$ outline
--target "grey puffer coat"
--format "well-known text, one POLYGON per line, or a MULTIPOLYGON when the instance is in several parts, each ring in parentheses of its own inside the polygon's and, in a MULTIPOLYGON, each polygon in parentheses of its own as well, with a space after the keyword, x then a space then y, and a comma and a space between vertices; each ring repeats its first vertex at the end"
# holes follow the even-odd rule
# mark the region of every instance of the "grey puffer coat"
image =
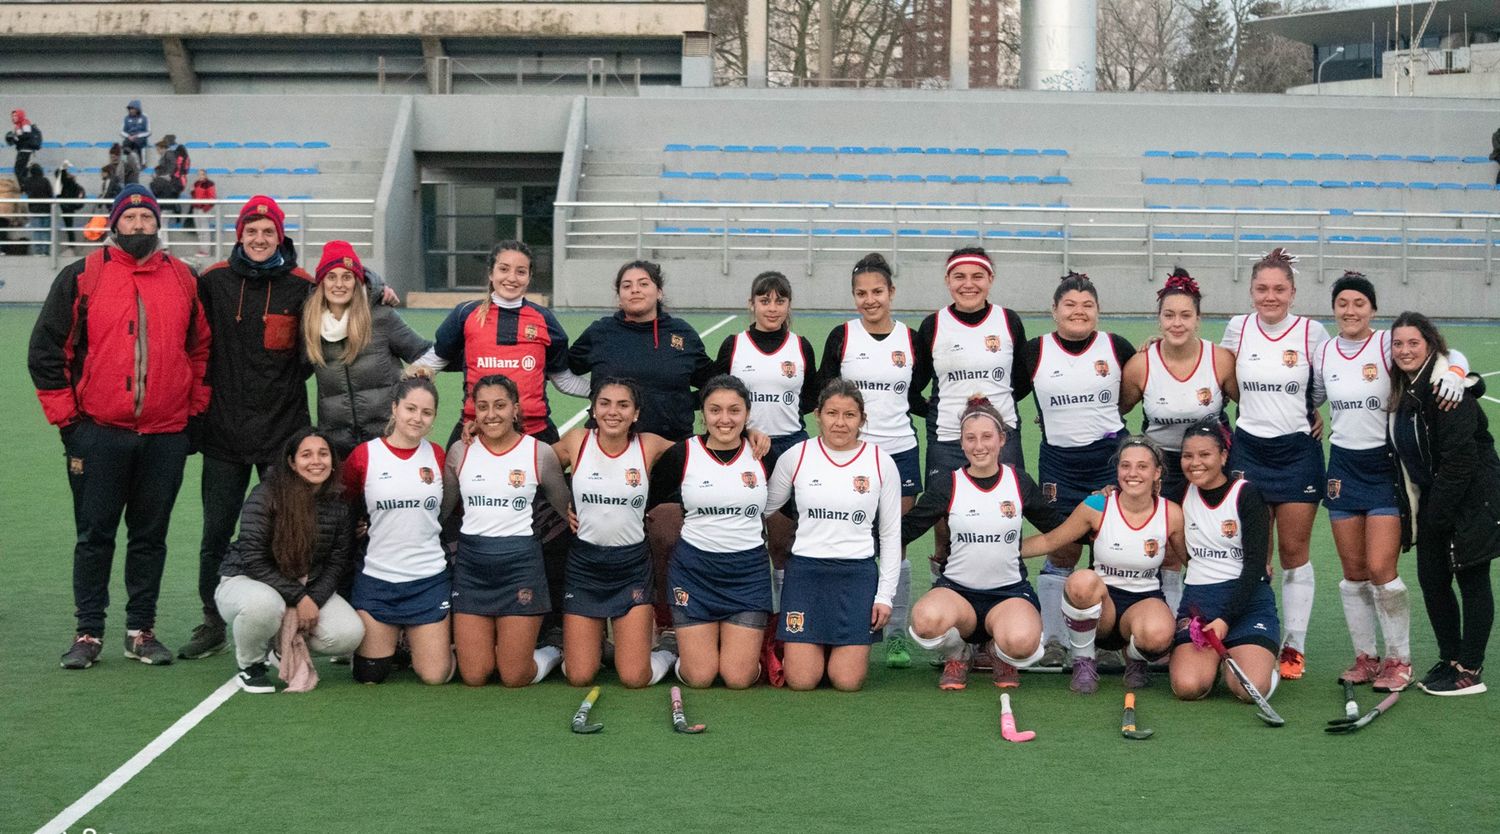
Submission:
POLYGON ((404 362, 411 363, 420 357, 434 344, 412 330, 394 309, 383 306, 371 306, 371 340, 350 364, 342 362, 343 343, 323 340, 321 345, 326 364, 315 368, 317 391, 317 426, 329 434, 339 458, 344 459, 360 443, 381 436, 390 415, 391 389, 401 378, 404 362))

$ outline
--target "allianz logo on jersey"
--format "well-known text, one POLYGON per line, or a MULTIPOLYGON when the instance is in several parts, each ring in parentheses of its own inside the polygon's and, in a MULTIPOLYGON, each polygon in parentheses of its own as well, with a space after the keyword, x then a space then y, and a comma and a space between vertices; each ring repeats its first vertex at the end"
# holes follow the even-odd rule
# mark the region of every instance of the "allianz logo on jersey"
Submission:
POLYGON ((525 511, 530 502, 524 497, 519 496, 512 498, 500 498, 482 495, 468 495, 466 499, 466 506, 476 508, 504 508, 509 507, 517 511, 525 511))
POLYGON ((1382 410, 1383 404, 1380 398, 1373 396, 1360 400, 1330 400, 1331 411, 1338 412, 1354 409, 1382 410))
POLYGON ((1049 396, 1048 403, 1051 407, 1063 406, 1082 405, 1097 403, 1107 405, 1113 400, 1113 392, 1107 389, 1095 393, 1085 394, 1057 394, 1049 396))
POLYGON ((483 370, 516 370, 533 371, 536 367, 536 358, 528 355, 519 359, 512 359, 488 356, 477 357, 476 367, 483 370))
POLYGON ((1294 380, 1283 384, 1241 379, 1240 384, 1241 390, 1268 393, 1274 393, 1283 392, 1290 395, 1296 395, 1300 393, 1300 383, 1294 380))
POLYGON ((793 392, 789 391, 785 391, 779 394, 771 393, 764 393, 751 391, 752 403, 763 403, 774 404, 793 405, 795 401, 795 396, 793 392))
POLYGON ((1005 368, 997 367, 990 370, 955 370, 947 372, 944 378, 945 382, 973 381, 991 379, 998 382, 1005 378, 1005 368))

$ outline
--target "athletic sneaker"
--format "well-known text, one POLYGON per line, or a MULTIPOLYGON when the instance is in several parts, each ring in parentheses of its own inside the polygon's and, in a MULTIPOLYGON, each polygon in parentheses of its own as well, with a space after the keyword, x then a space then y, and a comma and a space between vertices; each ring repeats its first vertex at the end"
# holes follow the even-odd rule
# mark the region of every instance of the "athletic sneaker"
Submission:
POLYGON ((1412 682, 1412 669, 1409 661, 1403 661, 1399 658, 1387 657, 1381 664, 1378 674, 1374 679, 1372 688, 1376 691, 1385 692, 1398 692, 1403 690, 1412 682))
MULTIPOLYGON (((1340 679, 1351 684, 1364 684, 1374 682, 1384 668, 1380 659, 1364 653, 1358 653, 1353 665, 1340 675, 1340 679)), ((1408 663, 1408 678, 1410 671, 1408 663)))
POLYGON ((988 641, 984 644, 969 644, 971 659, 971 670, 977 672, 993 672, 996 661, 988 649, 988 641))
POLYGON ((172 651, 158 641, 151 630, 141 630, 134 635, 126 634, 124 644, 124 656, 128 659, 134 659, 148 665, 171 665, 173 658, 172 651))
POLYGON ((905 635, 900 632, 895 632, 885 639, 886 664, 888 668, 897 669, 904 669, 910 667, 911 663, 910 649, 905 635))
POLYGON ((1096 667, 1101 673, 1117 674, 1123 672, 1126 667, 1126 660, 1121 650, 1097 650, 1096 655, 1096 667))
POLYGON ((1053 641, 1047 643, 1044 647, 1044 654, 1036 666, 1051 670, 1066 669, 1071 666, 1070 651, 1059 642, 1053 641))
POLYGON ((1481 694, 1487 689, 1481 678, 1481 669, 1468 670, 1454 662, 1451 667, 1453 673, 1436 682, 1422 687, 1428 694, 1439 696, 1459 696, 1481 694))
POLYGON ((239 671, 236 682, 240 689, 248 693, 258 694, 276 693, 276 688, 268 673, 266 663, 256 663, 239 671))
POLYGON ((1279 657, 1279 669, 1282 678, 1286 680, 1296 680, 1302 678, 1305 670, 1305 657, 1303 653, 1287 645, 1282 647, 1279 657))
POLYGON ((680 657, 675 629, 661 629, 658 635, 656 648, 660 650, 668 651, 680 657))
POLYGON ((1418 687, 1425 691, 1429 686, 1433 686, 1455 674, 1454 665, 1451 661, 1441 660, 1435 664, 1418 684, 1418 687))
POLYGON ((190 640, 179 649, 178 657, 184 659, 203 659, 217 654, 227 649, 226 626, 222 623, 205 622, 194 628, 190 640))
POLYGON ((1019 687, 1020 683, 1019 671, 1016 667, 998 659, 994 659, 992 665, 992 671, 994 686, 1004 689, 1019 687))
POLYGON ((1150 685, 1151 679, 1148 661, 1126 658, 1123 675, 1123 684, 1127 690, 1132 690, 1144 688, 1150 685))
POLYGON ((1070 689, 1079 694, 1090 695, 1096 693, 1100 684, 1096 658, 1074 657, 1072 665, 1072 674, 1070 689))
POLYGON ((966 648, 959 654, 945 660, 939 683, 940 690, 949 691, 958 691, 966 688, 969 673, 971 657, 970 651, 966 648))
POLYGON ((99 638, 85 634, 78 634, 70 648, 61 658, 61 668, 68 669, 85 669, 91 667, 98 659, 102 649, 102 642, 99 638))

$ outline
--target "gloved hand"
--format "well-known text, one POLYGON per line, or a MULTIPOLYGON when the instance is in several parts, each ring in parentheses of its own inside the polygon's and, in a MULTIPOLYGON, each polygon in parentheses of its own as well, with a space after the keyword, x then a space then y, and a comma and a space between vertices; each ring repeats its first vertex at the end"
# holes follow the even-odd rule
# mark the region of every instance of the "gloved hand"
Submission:
POLYGON ((1465 383, 1464 378, 1455 367, 1450 367, 1437 377, 1433 384, 1437 397, 1445 403, 1455 404, 1461 401, 1464 395, 1465 383))

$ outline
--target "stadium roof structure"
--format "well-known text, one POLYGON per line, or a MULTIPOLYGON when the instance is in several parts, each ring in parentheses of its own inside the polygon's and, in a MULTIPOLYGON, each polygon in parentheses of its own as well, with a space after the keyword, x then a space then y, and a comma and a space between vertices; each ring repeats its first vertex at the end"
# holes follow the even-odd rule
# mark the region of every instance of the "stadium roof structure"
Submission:
MULTIPOLYGON (((1345 43, 1369 38, 1372 28, 1383 36, 1396 17, 1398 7, 1402 24, 1406 26, 1414 13, 1419 22, 1426 14, 1429 2, 1417 2, 1363 8, 1299 13, 1261 18, 1247 23, 1254 29, 1310 45, 1345 43)), ((1464 21, 1470 30, 1500 28, 1500 3, 1495 0, 1438 0, 1430 26, 1436 32, 1446 32, 1450 21, 1457 27, 1464 21)))

